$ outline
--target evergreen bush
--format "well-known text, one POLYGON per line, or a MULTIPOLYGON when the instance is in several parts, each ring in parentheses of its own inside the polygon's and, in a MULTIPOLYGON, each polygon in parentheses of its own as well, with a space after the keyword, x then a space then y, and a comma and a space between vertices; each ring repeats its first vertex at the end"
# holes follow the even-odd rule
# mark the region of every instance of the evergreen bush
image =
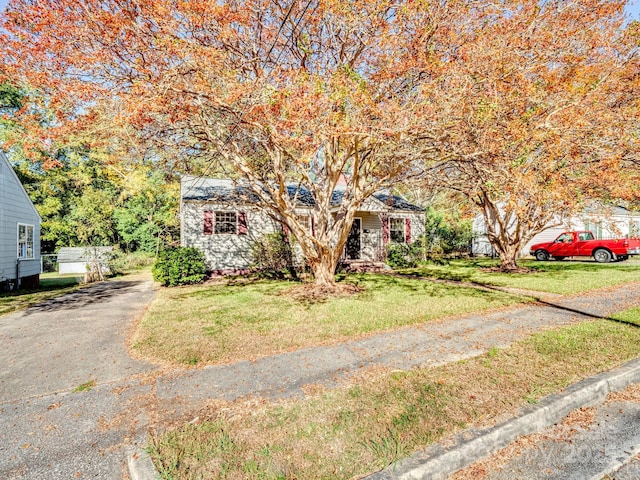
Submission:
POLYGON ((152 269, 154 280, 159 282, 164 286, 175 286, 201 283, 206 277, 206 267, 203 253, 195 248, 181 247, 170 247, 161 251, 152 269))
POLYGON ((413 244, 399 244, 391 243, 387 245, 386 264, 395 269, 400 268, 412 268, 417 266, 418 262, 419 254, 413 244))

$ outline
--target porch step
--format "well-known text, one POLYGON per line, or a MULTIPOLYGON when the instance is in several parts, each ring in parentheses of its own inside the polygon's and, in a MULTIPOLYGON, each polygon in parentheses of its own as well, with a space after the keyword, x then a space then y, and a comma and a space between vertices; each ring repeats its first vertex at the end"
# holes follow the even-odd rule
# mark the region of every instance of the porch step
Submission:
POLYGON ((360 260, 347 260, 345 270, 348 272, 352 272, 361 273, 366 272, 377 273, 381 273, 390 269, 384 262, 358 261, 360 260))

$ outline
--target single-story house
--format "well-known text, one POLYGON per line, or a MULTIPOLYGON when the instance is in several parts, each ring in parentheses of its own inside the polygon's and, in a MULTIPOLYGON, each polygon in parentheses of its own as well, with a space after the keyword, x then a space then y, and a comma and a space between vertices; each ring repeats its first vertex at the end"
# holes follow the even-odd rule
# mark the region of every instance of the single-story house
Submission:
POLYGON ((0 151, 0 290, 5 289, 31 288, 38 285, 41 271, 40 244, 40 236, 41 218, 17 176, 4 152, 0 151))
MULTIPOLYGON (((268 215, 247 199, 251 196, 231 180, 184 176, 181 181, 181 246, 194 247, 204 252, 208 270, 215 273, 231 273, 250 269, 252 262, 252 246, 262 235, 283 231, 282 223, 268 215)), ((374 262, 383 260, 386 244, 390 242, 399 243, 410 243, 424 233, 425 213, 423 209, 408 202, 400 196, 381 192, 367 199, 357 214, 343 254, 345 261, 374 262)), ((314 229, 313 198, 307 190, 291 184, 288 195, 296 199, 298 216, 307 224, 310 231, 314 229)), ((337 211, 345 190, 338 187, 333 194, 332 205, 337 211)))
POLYGON ((59 274, 85 274, 91 270, 91 264, 97 260, 100 264, 101 271, 105 274, 110 273, 108 262, 113 252, 113 246, 100 246, 96 247, 61 247, 57 255, 58 269, 59 274))
MULTIPOLYGON (((597 207, 587 208, 583 212, 561 222, 560 226, 553 226, 535 235, 523 248, 520 252, 520 256, 529 255, 530 246, 539 243, 552 241, 565 231, 574 231, 579 230, 592 231, 596 239, 631 238, 640 238, 640 212, 634 212, 620 206, 613 207, 597 207)), ((473 238, 472 251, 474 255, 485 255, 492 256, 494 252, 487 238, 483 217, 479 216, 474 219, 473 228, 473 238)))

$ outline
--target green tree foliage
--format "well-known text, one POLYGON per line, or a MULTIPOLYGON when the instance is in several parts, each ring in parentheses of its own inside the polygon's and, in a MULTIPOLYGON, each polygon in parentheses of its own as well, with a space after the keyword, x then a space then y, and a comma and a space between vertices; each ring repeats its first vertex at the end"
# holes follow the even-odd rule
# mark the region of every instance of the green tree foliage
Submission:
POLYGON ((4 83, 0 83, 0 113, 12 112, 22 107, 23 105, 24 93, 18 88, 5 81, 4 83))
POLYGON ((130 251, 140 251, 150 254, 156 254, 162 244, 171 244, 177 237, 179 230, 178 218, 176 213, 178 209, 178 189, 176 183, 168 184, 160 173, 156 172, 144 176, 139 172, 137 186, 132 192, 130 182, 128 191, 123 192, 123 204, 115 209, 114 216, 116 223, 116 229, 121 239, 121 245, 130 251))
POLYGON ((463 218, 458 210, 447 209, 442 206, 444 198, 436 199, 435 206, 429 206, 426 211, 425 228, 425 233, 412 244, 395 244, 391 243, 387 246, 386 263, 393 268, 410 268, 431 260, 438 260, 445 256, 468 254, 472 236, 472 220, 463 218))
POLYGON ((137 166, 125 175, 114 175, 97 159, 86 153, 80 154, 76 151, 67 151, 57 159, 57 166, 46 170, 38 164, 25 159, 14 162, 14 167, 42 218, 42 240, 54 242, 56 248, 64 246, 107 245, 118 245, 127 252, 141 251, 148 254, 155 254, 159 245, 175 243, 179 233, 178 208, 178 183, 149 168, 137 166))
POLYGON ((48 119, 50 115, 32 100, 39 97, 37 92, 17 87, 8 81, 0 82, 0 148, 7 150, 17 173, 42 218, 41 239, 53 243, 56 248, 64 246, 107 245, 118 245, 127 252, 139 251, 148 254, 155 254, 162 245, 175 243, 179 233, 178 210, 178 184, 173 177, 164 174, 156 165, 163 160, 160 154, 141 150, 128 131, 118 128, 111 117, 101 118, 101 126, 113 133, 110 144, 100 143, 89 131, 65 137, 65 145, 54 145, 53 154, 35 149, 30 143, 27 130, 17 119, 17 113, 26 103, 33 112, 30 118, 41 126, 43 134, 50 126, 48 119))
POLYGON ((438 210, 437 208, 429 207, 426 212, 425 231, 424 239, 421 239, 422 247, 431 255, 461 253, 468 253, 470 244, 472 239, 472 224, 471 220, 461 218, 459 211, 450 211, 438 210))

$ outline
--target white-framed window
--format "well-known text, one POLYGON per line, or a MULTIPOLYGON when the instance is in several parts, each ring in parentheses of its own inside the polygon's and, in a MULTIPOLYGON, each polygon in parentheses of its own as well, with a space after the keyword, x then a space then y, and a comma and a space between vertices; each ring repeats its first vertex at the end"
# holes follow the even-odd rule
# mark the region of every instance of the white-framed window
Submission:
POLYGON ((297 214, 296 218, 298 222, 308 233, 312 233, 312 227, 311 216, 306 214, 297 214))
POLYGON ((237 212, 214 211, 215 218, 214 223, 214 234, 237 234, 237 212))
POLYGON ((34 259, 34 226, 25 224, 18 224, 18 244, 17 257, 20 259, 34 259))
POLYGON ((406 238, 405 234, 406 232, 405 227, 406 223, 404 218, 396 218, 392 217, 389 220, 390 242, 395 243, 406 243, 406 238))
POLYGON ((204 210, 203 214, 203 228, 202 233, 205 235, 215 235, 221 234, 236 235, 248 235, 247 218, 247 213, 243 211, 220 211, 204 210))

